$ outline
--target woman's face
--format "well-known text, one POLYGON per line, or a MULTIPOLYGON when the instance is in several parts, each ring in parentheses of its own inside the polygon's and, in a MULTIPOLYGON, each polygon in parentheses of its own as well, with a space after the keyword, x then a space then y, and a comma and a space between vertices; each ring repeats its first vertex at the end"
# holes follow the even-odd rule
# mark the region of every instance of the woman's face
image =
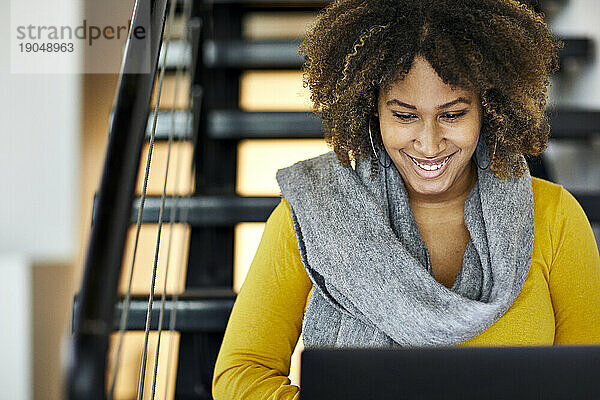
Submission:
POLYGON ((420 57, 416 57, 410 70, 403 80, 393 83, 388 90, 380 92, 378 102, 378 114, 384 147, 402 176, 409 193, 435 198, 444 198, 463 183, 468 182, 471 165, 470 159, 477 145, 481 124, 481 106, 478 96, 472 92, 453 88, 449 85, 445 84, 428 62, 420 57))

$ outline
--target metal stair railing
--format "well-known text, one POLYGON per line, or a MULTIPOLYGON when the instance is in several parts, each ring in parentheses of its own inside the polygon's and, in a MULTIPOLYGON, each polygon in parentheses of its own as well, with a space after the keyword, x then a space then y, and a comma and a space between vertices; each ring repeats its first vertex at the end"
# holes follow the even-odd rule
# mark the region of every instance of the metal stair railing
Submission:
POLYGON ((112 331, 118 285, 129 219, 149 111, 153 86, 156 74, 166 15, 166 0, 137 1, 134 6, 132 25, 125 50, 113 116, 110 123, 110 135, 95 213, 96 217, 92 228, 78 308, 74 318, 72 343, 68 375, 68 399, 94 400, 106 398, 106 372, 109 335, 112 331), (131 33, 138 27, 145 29, 150 22, 149 37, 150 45, 135 39, 131 33), (150 60, 149 73, 137 73, 147 60, 150 60), (144 20, 145 16, 150 16, 150 21, 144 20))

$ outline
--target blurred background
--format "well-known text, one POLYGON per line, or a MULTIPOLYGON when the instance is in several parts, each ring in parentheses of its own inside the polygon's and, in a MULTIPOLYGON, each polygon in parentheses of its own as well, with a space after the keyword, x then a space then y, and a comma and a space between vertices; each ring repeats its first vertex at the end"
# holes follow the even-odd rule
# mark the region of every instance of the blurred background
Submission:
MULTIPOLYGON (((264 221, 278 200, 275 170, 329 150, 320 137, 320 122, 309 114, 311 107, 307 90, 303 88, 297 44, 325 1, 245 0, 200 1, 177 3, 171 25, 161 89, 155 86, 151 105, 158 110, 147 190, 149 214, 144 214, 131 285, 132 308, 147 301, 155 255, 158 229, 158 205, 163 189, 167 159, 171 160, 166 189, 167 195, 189 200, 189 210, 174 223, 162 225, 155 296, 175 294, 196 313, 181 314, 174 330, 163 333, 157 379, 159 398, 209 398, 212 368, 232 303, 243 282, 261 235, 264 221), (168 131, 175 131, 169 158, 168 131), (168 257, 171 266, 167 278, 163 269, 168 257), (209 328, 193 321, 212 320, 209 328)), ((94 200, 100 181, 108 140, 109 122, 117 92, 118 74, 12 74, 8 57, 0 61, 3 93, 0 100, 5 123, 0 150, 0 173, 5 193, 0 198, 0 271, 6 273, 1 327, 0 399, 62 399, 61 385, 71 328, 74 295, 79 291, 88 246, 94 200)), ((560 71, 552 80, 549 103, 553 137, 542 158, 531 161, 533 174, 564 185, 579 200, 593 224, 596 237, 600 240, 600 29, 600 3, 595 0, 532 0, 527 3, 542 12, 555 34, 565 41, 560 71)), ((135 399, 144 338, 143 311, 132 311, 126 331, 114 398, 135 399)), ((63 11, 79 20, 103 10, 91 1, 58 0, 63 11)), ((135 215, 127 237, 119 293, 127 292, 136 232, 135 215)), ((106 11, 108 17, 128 20, 132 13, 134 0, 124 0, 106 11)), ((147 140, 142 151, 136 196, 142 195, 145 165, 149 147, 147 140)), ((293 358, 290 380, 298 385, 300 341, 293 358)), ((2 24, 1 47, 7 55, 10 44, 10 24, 2 24)), ((83 54, 71 67, 90 71, 90 58, 83 54)), ((115 360, 118 334, 112 335, 109 368, 115 360)), ((149 361, 156 352, 157 333, 150 333, 149 361)), ((10 15, 10 1, 2 0, 1 15, 10 15)))

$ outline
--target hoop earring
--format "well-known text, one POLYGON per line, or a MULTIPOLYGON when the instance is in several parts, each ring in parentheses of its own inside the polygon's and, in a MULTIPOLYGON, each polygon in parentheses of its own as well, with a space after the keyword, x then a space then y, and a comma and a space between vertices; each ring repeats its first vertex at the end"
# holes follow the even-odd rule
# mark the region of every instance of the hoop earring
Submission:
POLYGON ((476 155, 476 151, 474 154, 473 152, 473 160, 477 167, 482 170, 485 170, 489 168, 495 156, 496 151, 498 142, 498 138, 497 136, 495 142, 494 146, 493 153, 488 164, 485 168, 482 168, 478 163, 476 155))
POLYGON ((371 128, 371 118, 369 118, 368 125, 368 130, 370 141, 372 147, 373 153, 375 156, 379 164, 384 168, 388 168, 391 166, 392 162, 392 160, 390 160, 390 162, 387 166, 383 164, 379 158, 376 150, 375 149, 374 142, 372 137, 371 128))

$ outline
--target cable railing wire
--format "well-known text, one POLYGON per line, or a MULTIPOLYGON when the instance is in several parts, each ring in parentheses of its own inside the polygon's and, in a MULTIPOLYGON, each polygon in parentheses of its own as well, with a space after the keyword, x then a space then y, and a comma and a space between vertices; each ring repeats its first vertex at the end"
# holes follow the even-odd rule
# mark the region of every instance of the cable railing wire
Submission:
MULTIPOLYGON (((168 149, 167 161, 165 169, 165 177, 161 199, 158 223, 158 229, 155 250, 148 301, 144 336, 144 340, 138 381, 137 400, 141 400, 143 396, 146 367, 147 361, 148 343, 156 280, 163 220, 166 196, 166 189, 172 144, 172 135, 170 135, 168 149)), ((154 142, 156 127, 156 123, 158 115, 158 111, 162 97, 162 90, 163 86, 171 32, 175 8, 175 0, 170 3, 169 15, 167 21, 167 25, 164 51, 160 73, 158 89, 151 134, 151 148, 154 142)))
MULTIPOLYGON (((175 189, 174 193, 175 201, 171 209, 169 221, 169 235, 162 293, 161 297, 155 354, 151 395, 151 399, 153 400, 156 392, 157 374, 159 361, 161 338, 166 299, 166 295, 170 264, 175 215, 179 204, 178 200, 177 187, 179 183, 179 176, 181 163, 179 159, 175 167, 174 185, 175 189)), ((163 189, 162 207, 164 208, 164 201, 166 193, 169 165, 175 128, 175 112, 177 104, 180 83, 183 75, 183 52, 176 71, 175 85, 173 93, 173 100, 171 108, 171 123, 169 131, 167 165, 166 165, 163 189)), ((184 0, 184 10, 183 15, 184 21, 188 21, 191 9, 189 0, 184 0)), ((185 25, 183 37, 187 39, 187 25, 185 25)), ((176 308, 172 301, 173 307, 171 311, 173 314, 176 308)), ((174 2, 171 7, 174 9, 174 2)), ((165 387, 168 388, 168 381, 165 387)), ((162 225, 162 220, 158 224, 162 225)), ((169 365, 166 370, 169 371, 169 365)), ((169 351, 168 355, 172 354, 169 351)), ((167 398, 165 393, 165 399, 167 398)))

